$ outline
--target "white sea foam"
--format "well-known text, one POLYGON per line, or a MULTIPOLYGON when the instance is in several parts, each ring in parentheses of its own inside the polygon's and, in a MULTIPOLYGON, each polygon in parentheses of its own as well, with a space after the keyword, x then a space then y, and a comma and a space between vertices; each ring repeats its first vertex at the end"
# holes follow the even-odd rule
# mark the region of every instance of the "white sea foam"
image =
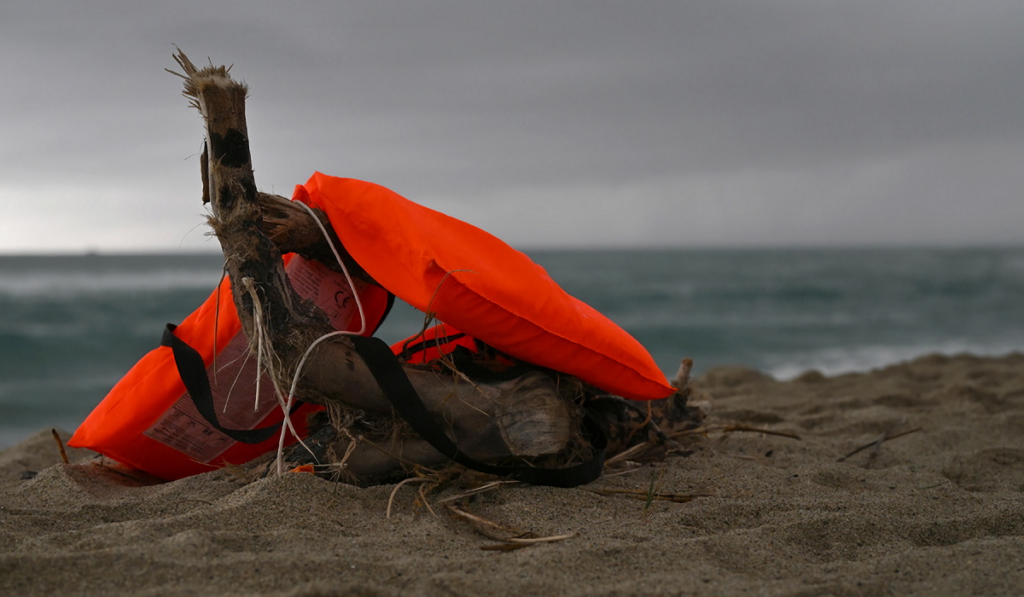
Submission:
POLYGON ((55 297, 68 298, 87 295, 132 293, 204 288, 214 289, 220 274, 215 271, 181 270, 157 270, 146 272, 106 272, 84 271, 23 273, 19 275, 5 274, 0 277, 0 296, 19 299, 39 297, 55 297))
POLYGON ((864 372, 907 361, 930 354, 954 355, 968 353, 980 356, 1001 356, 1024 349, 1024 337, 1019 343, 1003 342, 990 345, 960 341, 948 341, 933 345, 925 344, 897 346, 880 345, 843 348, 829 348, 802 355, 792 355, 784 362, 772 364, 772 358, 767 359, 766 372, 780 380, 791 380, 808 371, 814 370, 830 376, 858 372, 864 372))

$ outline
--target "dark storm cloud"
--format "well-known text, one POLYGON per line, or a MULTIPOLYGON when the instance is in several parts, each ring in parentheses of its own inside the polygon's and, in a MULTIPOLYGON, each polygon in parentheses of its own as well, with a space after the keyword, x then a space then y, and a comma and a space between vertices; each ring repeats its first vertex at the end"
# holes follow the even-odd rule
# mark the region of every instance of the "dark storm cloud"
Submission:
POLYGON ((709 3, 393 2, 353 5, 326 3, 24 3, 2 9, 0 45, 4 75, 0 190, 6 199, 43 180, 43 202, 76 217, 78 205, 53 189, 93 189, 109 218, 130 217, 118 230, 151 225, 154 212, 183 234, 171 214, 194 219, 200 207, 186 200, 195 193, 202 126, 179 93, 180 83, 165 72, 176 43, 197 62, 235 63, 234 74, 252 86, 248 116, 259 185, 285 195, 314 170, 378 181, 425 203, 451 211, 518 242, 715 243, 1012 241, 1012 220, 1024 217, 1016 197, 1018 158, 1024 156, 1024 123, 1018 105, 1024 83, 1024 5, 1017 2, 717 2, 709 3), (970 212, 955 194, 974 195, 970 212))

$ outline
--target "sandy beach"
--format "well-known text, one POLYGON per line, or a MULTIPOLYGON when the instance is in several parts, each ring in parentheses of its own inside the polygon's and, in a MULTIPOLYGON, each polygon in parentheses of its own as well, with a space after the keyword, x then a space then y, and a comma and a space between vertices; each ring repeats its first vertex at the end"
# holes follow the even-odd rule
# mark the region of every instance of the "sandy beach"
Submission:
POLYGON ((1024 592, 1024 354, 997 358, 930 356, 866 373, 827 377, 811 372, 785 383, 745 368, 714 368, 696 381, 713 403, 705 435, 686 438, 687 453, 661 462, 614 469, 590 486, 568 489, 505 485, 474 497, 441 503, 467 489, 456 481, 421 500, 418 484, 356 488, 297 472, 253 481, 230 469, 155 485, 102 464, 93 454, 69 450, 72 464, 63 464, 49 428, 0 454, 0 594, 7 595, 610 595, 1018 595, 1024 592), (564 538, 513 549, 447 509, 446 504, 494 523, 539 536, 564 538))

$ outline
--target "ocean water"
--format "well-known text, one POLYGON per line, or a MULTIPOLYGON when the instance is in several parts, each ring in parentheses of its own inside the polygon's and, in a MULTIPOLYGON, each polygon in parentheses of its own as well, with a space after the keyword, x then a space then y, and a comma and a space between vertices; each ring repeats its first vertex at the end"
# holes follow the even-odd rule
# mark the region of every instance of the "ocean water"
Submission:
MULTIPOLYGON (((683 357, 693 358, 697 373, 718 365, 741 364, 786 380, 812 368, 830 374, 870 369, 933 352, 997 355, 1024 350, 1024 247, 991 249, 531 251, 532 255, 565 289, 615 320, 648 348, 661 368, 671 377, 683 357)), ((0 449, 41 429, 58 426, 73 430, 139 357, 158 345, 164 323, 180 321, 206 298, 220 279, 220 255, 0 256, 0 449)), ((390 343, 412 334, 422 326, 422 314, 399 304, 378 334, 390 343)))

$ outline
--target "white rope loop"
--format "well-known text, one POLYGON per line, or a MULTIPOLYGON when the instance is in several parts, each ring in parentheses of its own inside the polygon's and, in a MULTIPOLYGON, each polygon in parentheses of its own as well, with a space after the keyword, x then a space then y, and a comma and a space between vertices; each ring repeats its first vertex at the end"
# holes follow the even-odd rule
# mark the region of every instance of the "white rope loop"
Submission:
POLYGON ((309 206, 300 201, 294 201, 307 211, 317 225, 336 259, 348 284, 354 298, 360 320, 360 329, 356 331, 340 330, 323 335, 310 344, 300 359, 295 371, 286 400, 278 394, 278 398, 285 415, 277 452, 277 466, 278 474, 283 474, 283 452, 287 431, 291 431, 292 435, 312 454, 312 450, 303 442, 287 413, 289 414, 294 403, 294 397, 303 367, 314 348, 322 342, 332 337, 344 335, 363 335, 367 329, 367 323, 364 309, 353 279, 350 274, 324 225, 309 206))

